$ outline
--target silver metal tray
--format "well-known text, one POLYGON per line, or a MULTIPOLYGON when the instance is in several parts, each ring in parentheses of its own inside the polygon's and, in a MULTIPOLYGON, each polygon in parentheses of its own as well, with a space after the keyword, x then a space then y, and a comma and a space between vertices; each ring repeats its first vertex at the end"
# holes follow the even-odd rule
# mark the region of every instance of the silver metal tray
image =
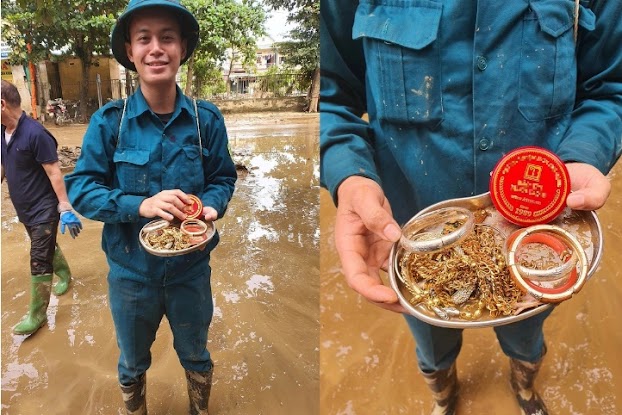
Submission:
MULTIPOLYGON (((206 234, 206 239, 199 243, 180 250, 161 250, 153 249, 145 240, 145 235, 148 233, 146 229, 164 220, 162 219, 156 219, 145 224, 141 230, 139 236, 139 240, 143 248, 149 253, 156 256, 165 257, 169 257, 182 255, 202 249, 212 240, 216 232, 215 222, 211 221, 205 222, 208 227, 206 234)), ((169 226, 179 226, 179 224, 172 224, 169 226)))
MULTIPOLYGON (((402 306, 412 315, 423 321, 436 326, 455 328, 472 328, 497 326, 516 322, 538 314, 550 308, 552 304, 543 304, 515 315, 495 317, 483 316, 477 320, 466 320, 453 317, 448 320, 442 319, 422 304, 414 305, 410 303, 408 299, 411 295, 400 279, 399 275, 399 263, 405 252, 397 242, 391 249, 388 274, 391 287, 395 290, 402 306)), ((593 275, 601 259, 603 247, 603 239, 602 230, 596 213, 589 211, 575 211, 567 208, 550 224, 559 226, 573 234, 581 244, 586 252, 589 264, 588 273, 588 279, 593 275)), ((459 207, 466 208, 472 211, 486 210, 488 214, 483 223, 494 227, 502 232, 506 237, 520 227, 505 220, 492 204, 489 192, 471 197, 447 200, 428 207, 413 217, 405 226, 409 224, 419 216, 434 210, 447 207, 459 207)))

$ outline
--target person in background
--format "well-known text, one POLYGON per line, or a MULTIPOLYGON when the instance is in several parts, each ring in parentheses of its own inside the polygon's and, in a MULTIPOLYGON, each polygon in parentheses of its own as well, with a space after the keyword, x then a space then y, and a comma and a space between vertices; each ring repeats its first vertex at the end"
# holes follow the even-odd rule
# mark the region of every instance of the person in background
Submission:
POLYGON ((191 55, 199 40, 199 25, 194 16, 176 0, 131 0, 113 27, 111 38, 112 51, 118 62, 139 75, 140 87, 127 99, 109 103, 93 115, 84 138, 81 155, 72 174, 66 177, 69 196, 77 211, 88 218, 104 222, 102 245, 108 261, 109 300, 120 352, 118 371, 123 400, 128 414, 146 414, 146 372, 151 363, 150 349, 163 316, 167 316, 174 338, 174 347, 186 374, 190 404, 190 414, 207 414, 214 365, 207 347, 208 330, 213 312, 210 279, 210 253, 219 241, 217 233, 204 249, 178 256, 158 257, 146 252, 138 242, 141 227, 154 218, 185 220, 184 208, 191 203, 190 194, 199 197, 203 205, 201 218, 212 221, 223 216, 233 192, 236 179, 235 167, 228 151, 228 140, 223 117, 214 105, 205 101, 194 101, 184 95, 176 83, 177 70, 191 55))
POLYGON ((2 125, 1 150, 2 182, 6 175, 9 194, 19 219, 24 225, 31 241, 30 254, 31 281, 29 312, 13 329, 13 333, 21 335, 29 335, 34 333, 48 321, 46 311, 49 304, 52 290, 53 273, 60 279, 53 288, 54 294, 60 296, 67 292, 71 279, 71 272, 60 247, 57 243, 57 231, 60 220, 62 234, 68 229, 73 239, 80 233, 82 225, 69 203, 57 152, 57 140, 40 123, 26 115, 21 106, 21 98, 16 87, 7 81, 1 80, 1 107, 2 125))
MULTIPOLYGON (((329 190, 337 207, 335 226, 336 246, 348 285, 378 307, 404 313, 395 292, 383 284, 378 272, 385 267, 392 244, 400 239, 400 226, 423 208, 444 200, 486 193, 491 170, 504 154, 520 146, 539 146, 555 152, 567 165, 573 190, 565 202, 571 209, 594 210, 604 205, 611 188, 605 176, 621 154, 622 123, 622 2, 555 0, 501 3, 494 1, 465 2, 459 1, 321 0, 321 138, 321 184, 329 190), (361 117, 367 112, 369 123, 361 117)), ((455 362, 462 344, 462 330, 432 326, 409 315, 404 315, 415 339, 419 370, 430 387, 435 402, 432 414, 453 414, 459 397, 455 362)), ((511 325, 494 327, 503 352, 510 358, 511 385, 523 414, 547 414, 546 405, 532 386, 546 352, 542 325, 550 310, 511 325)))

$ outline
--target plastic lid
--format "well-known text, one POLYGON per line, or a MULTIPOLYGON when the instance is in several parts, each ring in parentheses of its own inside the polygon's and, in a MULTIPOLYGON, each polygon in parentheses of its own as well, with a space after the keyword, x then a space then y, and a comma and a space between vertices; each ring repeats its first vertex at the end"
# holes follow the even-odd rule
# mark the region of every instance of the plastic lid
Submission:
POLYGON ((566 205, 566 199, 570 191, 570 178, 565 165, 555 154, 543 148, 530 146, 517 148, 504 156, 497 164, 492 173, 490 183, 490 193, 493 204, 503 217, 511 222, 520 226, 528 226, 547 223, 555 219, 564 209, 566 205))
POLYGON ((188 195, 192 202, 183 209, 183 210, 187 215, 186 219, 193 219, 197 218, 202 214, 203 206, 201 200, 197 196, 193 195, 188 195))

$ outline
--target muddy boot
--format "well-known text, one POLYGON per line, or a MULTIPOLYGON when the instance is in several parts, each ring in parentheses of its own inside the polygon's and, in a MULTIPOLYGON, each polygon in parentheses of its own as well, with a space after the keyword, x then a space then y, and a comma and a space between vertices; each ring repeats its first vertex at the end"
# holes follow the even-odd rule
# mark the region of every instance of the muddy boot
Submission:
POLYGON ((120 385, 127 415, 147 415, 146 398, 146 374, 144 373, 138 378, 137 382, 128 386, 120 385))
POLYGON ((48 321, 46 312, 49 304, 51 292, 52 274, 43 274, 41 275, 31 275, 31 296, 28 314, 13 328, 13 332, 20 335, 27 334, 31 334, 35 332, 48 321))
POLYGON ((212 383, 213 365, 212 368, 206 372, 185 371, 186 375, 190 405, 189 410, 189 415, 208 415, 208 403, 210 395, 212 383))
POLYGON ((534 381, 540 368, 543 359, 542 358, 546 352, 546 346, 542 356, 538 361, 533 363, 510 358, 511 378, 511 385, 520 407, 522 415, 547 415, 548 411, 543 401, 533 387, 534 381))
POLYGON ((54 273, 59 277, 59 281, 55 285, 53 290, 55 295, 59 296, 64 294, 67 292, 71 279, 71 275, 69 267, 62 252, 60 248, 57 243, 55 249, 53 263, 54 273))
POLYGON ((455 361, 448 369, 440 370, 430 373, 420 372, 423 376, 428 386, 432 392, 433 398, 435 401, 434 407, 432 408, 431 415, 451 415, 455 414, 455 410, 458 394, 458 385, 456 367, 455 361))

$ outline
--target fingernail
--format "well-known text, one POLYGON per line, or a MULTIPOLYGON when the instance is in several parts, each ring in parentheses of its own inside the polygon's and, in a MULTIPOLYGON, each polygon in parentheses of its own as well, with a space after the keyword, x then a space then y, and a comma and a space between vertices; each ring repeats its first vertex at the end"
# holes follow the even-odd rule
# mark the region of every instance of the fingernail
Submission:
POLYGON ((389 224, 384 228, 383 232, 385 237, 389 240, 393 242, 397 242, 400 238, 401 236, 401 232, 399 228, 395 225, 393 224, 389 224))

